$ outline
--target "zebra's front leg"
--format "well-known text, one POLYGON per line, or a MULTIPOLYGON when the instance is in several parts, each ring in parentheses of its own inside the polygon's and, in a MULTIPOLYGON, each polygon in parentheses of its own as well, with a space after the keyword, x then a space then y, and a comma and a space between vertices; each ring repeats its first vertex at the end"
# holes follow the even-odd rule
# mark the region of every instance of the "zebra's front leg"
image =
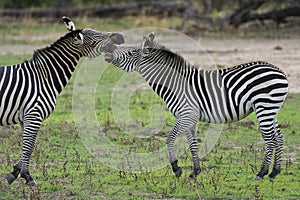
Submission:
POLYGON ((23 138, 22 159, 21 177, 25 179, 26 183, 26 185, 31 186, 35 186, 37 185, 33 178, 32 177, 29 172, 29 168, 30 158, 35 146, 35 144, 37 133, 40 128, 41 124, 41 121, 37 119, 39 118, 34 117, 29 120, 27 120, 25 124, 24 122, 23 138))
POLYGON ((167 143, 168 150, 169 154, 169 158, 172 168, 173 172, 174 172, 176 177, 180 177, 182 173, 182 171, 181 167, 178 166, 178 161, 175 155, 174 146, 175 139, 180 135, 179 129, 178 128, 179 124, 178 120, 176 124, 173 128, 169 133, 167 137, 166 143, 167 143))
POLYGON ((19 173, 20 174, 22 166, 21 159, 20 159, 18 163, 16 163, 13 167, 13 171, 9 173, 6 175, 6 179, 9 185, 13 183, 18 177, 19 173))
MULTIPOLYGON (((175 125, 172 130, 168 135, 167 140, 167 144, 169 152, 169 156, 170 162, 172 166, 173 172, 175 173, 176 177, 180 177, 182 173, 182 171, 181 167, 178 166, 178 161, 175 155, 174 146, 175 139, 182 133, 187 133, 192 130, 190 129, 195 129, 196 124, 198 119, 196 115, 194 116, 189 113, 185 116, 180 119, 178 119, 175 125)), ((194 166, 194 170, 198 171, 194 174, 198 174, 200 171, 199 160, 199 158, 197 162, 195 159, 194 166), (198 162, 198 166, 197 164, 198 162)), ((197 155, 194 157, 198 157, 197 155)))
POLYGON ((175 158, 174 146, 174 142, 177 136, 176 136, 170 132, 167 138, 167 144, 169 153, 169 157, 173 172, 174 172, 176 177, 180 177, 182 173, 182 171, 181 167, 178 166, 178 161, 176 157, 175 158))
POLYGON ((13 171, 9 173, 6 175, 6 179, 9 185, 13 183, 18 177, 18 176, 21 172, 21 177, 25 179, 26 180, 26 184, 30 186, 36 186, 36 184, 32 177, 30 175, 28 169, 28 167, 24 167, 23 169, 22 162, 22 158, 21 158, 18 163, 13 166, 13 171))
POLYGON ((191 150, 193 165, 193 171, 190 175, 189 177, 192 178, 196 178, 199 173, 201 172, 199 156, 198 155, 199 149, 196 132, 196 125, 198 124, 195 124, 187 133, 187 138, 189 146, 190 152, 191 150))

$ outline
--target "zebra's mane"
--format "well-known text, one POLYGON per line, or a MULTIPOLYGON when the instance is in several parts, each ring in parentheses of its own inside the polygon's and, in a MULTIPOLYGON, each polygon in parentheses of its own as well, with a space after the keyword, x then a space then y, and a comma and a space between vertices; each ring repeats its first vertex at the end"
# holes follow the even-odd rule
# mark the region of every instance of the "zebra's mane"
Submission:
POLYGON ((76 30, 69 32, 57 40, 52 44, 40 49, 35 50, 33 54, 32 61, 34 61, 40 56, 41 52, 47 51, 55 46, 68 38, 74 38, 83 30, 79 29, 77 30, 76 30))
POLYGON ((163 56, 164 55, 166 60, 173 59, 171 60, 176 61, 177 64, 175 65, 170 65, 168 66, 172 68, 179 72, 185 71, 190 69, 194 69, 195 68, 192 64, 179 54, 175 52, 174 52, 170 49, 165 46, 158 43, 159 42, 154 41, 153 44, 152 49, 155 49, 156 51, 163 52, 163 56))

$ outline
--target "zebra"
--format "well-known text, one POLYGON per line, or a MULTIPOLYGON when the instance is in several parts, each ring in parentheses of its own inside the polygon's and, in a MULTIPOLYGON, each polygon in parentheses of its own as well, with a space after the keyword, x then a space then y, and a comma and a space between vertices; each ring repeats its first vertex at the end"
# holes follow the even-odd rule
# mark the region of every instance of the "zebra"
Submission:
POLYGON ((62 17, 69 31, 68 33, 49 46, 35 51, 31 60, 18 64, 0 67, 0 125, 3 126, 15 124, 20 124, 22 129, 23 146, 22 147, 22 155, 18 161, 13 167, 13 171, 7 174, 6 177, 8 184, 12 184, 17 178, 20 173, 26 184, 33 187, 37 185, 29 171, 30 158, 34 148, 37 134, 43 121, 52 113, 55 108, 57 98, 59 94, 67 84, 73 73, 78 62, 81 57, 86 57, 93 58, 100 55, 104 50, 113 49, 115 44, 120 44, 124 42, 124 38, 121 34, 112 32, 101 32, 88 28, 81 30, 75 30, 75 25, 68 17, 62 17))
POLYGON ((240 120, 255 111, 266 147, 265 156, 260 170, 256 176, 255 181, 261 179, 268 174, 272 156, 275 150, 274 167, 268 178, 273 178, 281 172, 281 157, 283 146, 283 136, 276 121, 276 117, 288 93, 288 83, 287 78, 283 71, 277 67, 266 62, 260 61, 242 64, 229 68, 214 70, 202 70, 194 66, 188 62, 181 56, 172 52, 155 41, 155 35, 152 31, 147 37, 143 36, 143 41, 141 45, 123 45, 119 46, 112 52, 105 53, 105 60, 127 72, 137 71, 146 80, 150 86, 164 101, 170 111, 177 120, 175 125, 168 134, 166 139, 169 155, 169 160, 176 177, 180 177, 182 173, 182 169, 178 165, 178 161, 175 155, 174 148, 175 139, 181 134, 186 134, 189 147, 192 156, 193 166, 193 170, 189 177, 196 178, 201 171, 198 153, 198 145, 196 131, 198 121, 202 121, 212 123, 227 123, 240 120))

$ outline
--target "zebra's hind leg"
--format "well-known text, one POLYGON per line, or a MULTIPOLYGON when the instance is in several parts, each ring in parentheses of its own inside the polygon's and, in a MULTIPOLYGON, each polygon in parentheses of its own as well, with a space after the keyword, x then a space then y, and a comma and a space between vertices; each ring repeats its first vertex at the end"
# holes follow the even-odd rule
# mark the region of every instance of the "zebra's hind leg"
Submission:
POLYGON ((198 124, 196 124, 189 130, 191 131, 187 132, 187 138, 189 146, 190 151, 191 151, 193 163, 193 171, 190 175, 189 177, 192 178, 196 178, 197 176, 201 171, 199 158, 198 154, 199 150, 197 138, 196 131, 196 125, 198 124))
POLYGON ((269 178, 272 179, 276 177, 281 171, 281 156, 283 147, 283 143, 284 139, 282 134, 276 123, 276 133, 277 133, 275 137, 276 137, 275 140, 276 143, 275 148, 275 153, 274 164, 272 172, 269 174, 269 178))
POLYGON ((270 141, 266 141, 266 145, 265 146, 266 150, 264 151, 266 151, 264 159, 260 172, 256 175, 255 180, 259 180, 263 178, 264 176, 268 174, 269 168, 271 161, 272 156, 274 151, 274 144, 270 144, 272 143, 270 141))
POLYGON ((263 163, 260 172, 256 175, 255 180, 259 180, 263 178, 264 176, 268 174, 269 168, 273 154, 275 148, 276 140, 275 142, 276 133, 275 129, 276 119, 276 113, 274 114, 267 113, 263 112, 268 110, 266 109, 256 113, 258 118, 262 135, 265 141, 265 155, 263 163))

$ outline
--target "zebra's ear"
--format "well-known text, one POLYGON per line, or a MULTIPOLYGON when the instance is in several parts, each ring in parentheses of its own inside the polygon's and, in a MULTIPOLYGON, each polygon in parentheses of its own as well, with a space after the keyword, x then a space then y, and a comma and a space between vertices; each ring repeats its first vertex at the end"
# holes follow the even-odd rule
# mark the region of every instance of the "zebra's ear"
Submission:
POLYGON ((74 39, 74 44, 79 45, 83 44, 83 37, 82 33, 78 33, 78 34, 74 39))
POLYGON ((148 47, 152 48, 153 46, 154 48, 154 44, 155 34, 156 33, 153 32, 149 33, 148 37, 144 37, 146 38, 148 47))
POLYGON ((151 47, 151 42, 149 38, 150 37, 143 36, 143 41, 142 46, 143 50, 144 48, 148 48, 151 47))
POLYGON ((142 51, 142 55, 145 56, 149 51, 148 47, 147 49, 148 45, 148 38, 144 36, 143 37, 143 42, 141 46, 142 51))
POLYGON ((148 37, 149 37, 149 39, 152 43, 154 41, 155 37, 155 33, 153 32, 151 32, 148 37))
POLYGON ((74 23, 70 18, 63 16, 62 19, 66 26, 68 31, 72 31, 77 30, 75 28, 75 24, 74 23))

